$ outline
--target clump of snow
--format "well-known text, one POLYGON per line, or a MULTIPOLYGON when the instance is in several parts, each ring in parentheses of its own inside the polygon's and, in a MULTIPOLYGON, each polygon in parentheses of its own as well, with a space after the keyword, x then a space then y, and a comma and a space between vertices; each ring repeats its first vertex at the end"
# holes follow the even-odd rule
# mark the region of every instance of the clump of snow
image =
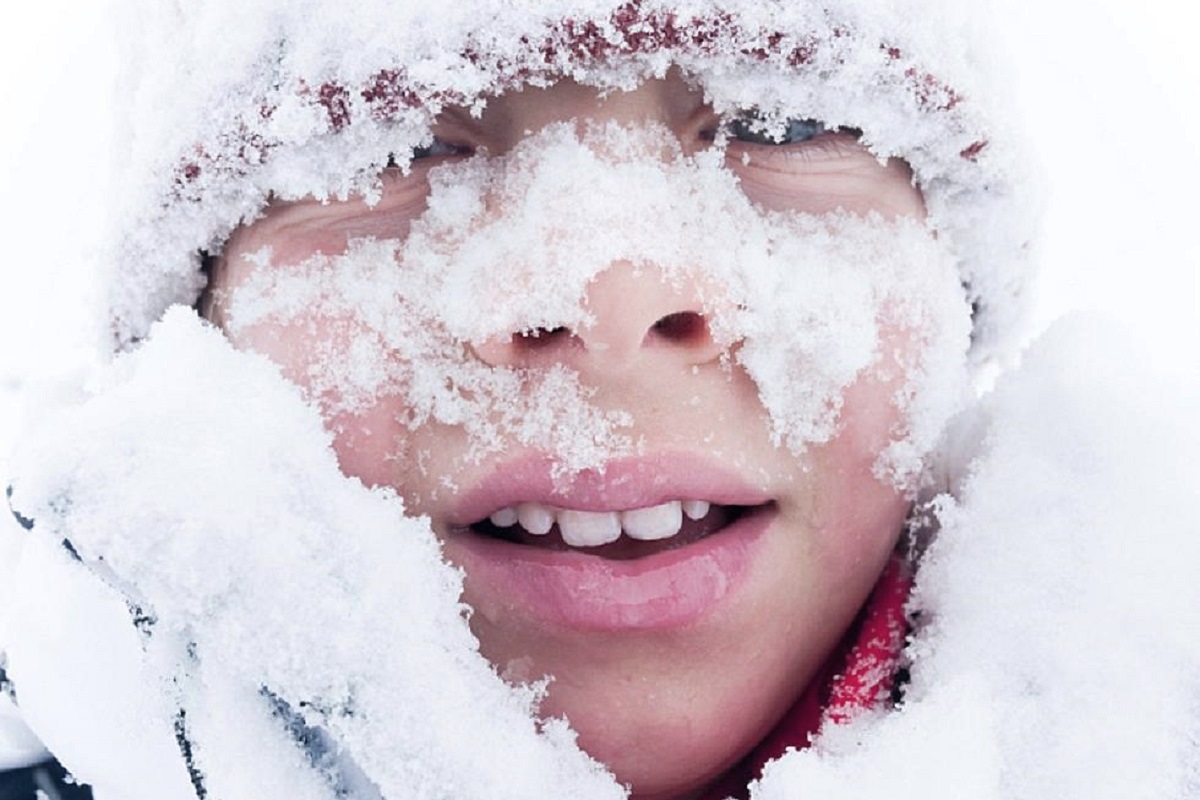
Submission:
POLYGON ((535 722, 540 686, 508 686, 479 653, 459 601, 462 575, 444 563, 428 521, 407 516, 393 491, 367 488, 340 473, 319 413, 263 357, 234 351, 220 333, 181 308, 169 313, 139 350, 120 358, 76 399, 46 412, 14 455, 14 505, 38 522, 34 533, 26 534, 0 598, 0 635, 26 716, 51 749, 103 798, 187 798, 200 783, 211 797, 335 798, 351 788, 356 796, 448 798, 624 797, 624 790, 577 748, 564 722, 535 722))
MULTIPOLYGON (((297 376, 333 412, 362 410, 384 394, 404 396, 409 427, 435 422, 464 426, 479 457, 515 441, 550 452, 568 470, 597 467, 634 446, 619 430, 630 414, 592 407, 569 359, 546 370, 524 364, 493 364, 477 356, 486 342, 559 329, 576 332, 592 355, 609 347, 588 304, 589 287, 616 264, 658 277, 667 296, 661 311, 703 312, 713 335, 755 381, 779 442, 801 455, 810 444, 827 442, 837 432, 842 394, 853 382, 869 378, 894 384, 902 421, 879 467, 902 484, 911 480, 964 396, 971 315, 948 246, 919 221, 839 214, 781 213, 759 208, 745 195, 719 149, 684 158, 670 133, 658 125, 578 127, 560 123, 529 137, 502 158, 481 156, 432 168, 427 207, 402 239, 351 239, 343 255, 316 254, 289 265, 266 251, 249 254, 250 278, 229 289, 220 284, 225 323, 236 336, 263 324, 294 330, 310 349, 297 376)), ((332 213, 345 226, 353 213, 370 218, 370 205, 349 205, 332 213)), ((300 221, 288 227, 289 236, 304 239, 300 221)))
MULTIPOLYGON (((3 676, 6 663, 2 644, 0 644, 0 731, 0 771, 21 767, 45 758, 47 754, 41 743, 24 722, 11 696, 16 692, 3 676)), ((10 515, 0 515, 0 586, 11 585, 16 579, 14 571, 23 531, 10 515)))
POLYGON ((538 371, 494 368, 470 353, 468 341, 453 335, 447 315, 479 308, 483 314, 492 303, 483 292, 455 297, 435 285, 455 275, 407 268, 398 263, 397 240, 352 240, 345 255, 314 256, 284 269, 261 268, 229 295, 226 324, 236 336, 260 325, 294 326, 304 355, 295 378, 307 388, 311 398, 322 400, 327 415, 365 410, 385 396, 397 394, 406 398, 402 422, 412 430, 433 422, 462 426, 473 444, 471 457, 479 458, 517 442, 556 453, 564 468, 573 470, 597 465, 613 454, 631 450, 632 442, 620 429, 628 422, 624 414, 599 410, 588 403, 589 390, 581 385, 576 374, 561 365, 538 371), (309 333, 313 320, 320 320, 319 333, 309 333), (464 307, 450 311, 441 300, 464 307))
POLYGON ((1087 318, 1058 324, 1027 355, 1019 372, 1004 377, 980 410, 964 421, 958 445, 975 440, 975 455, 953 454, 966 467, 953 490, 932 503, 941 528, 921 564, 914 603, 920 619, 910 651, 912 678, 901 710, 828 729, 812 750, 791 753, 771 766, 752 796, 757 800, 791 797, 857 798, 885 793, 896 798, 1101 798, 1185 800, 1200 792, 1200 727, 1196 710, 1200 689, 1200 583, 1200 526, 1192 510, 1200 496, 1200 427, 1195 419, 1199 386, 1174 384, 1142 368, 1145 358, 1127 347, 1127 337, 1087 318))
POLYGON ((970 326, 969 310, 955 276, 952 257, 923 224, 905 218, 888 223, 877 216, 831 215, 772 215, 765 253, 736 276, 746 294, 734 294, 734 321, 716 321, 742 343, 735 357, 759 386, 760 399, 770 415, 776 440, 800 454, 808 444, 828 441, 837 433, 844 392, 860 379, 875 380, 894 385, 894 402, 901 414, 892 441, 880 455, 876 470, 903 486, 922 470, 923 460, 941 434, 947 419, 965 403, 968 384, 965 365, 970 326))

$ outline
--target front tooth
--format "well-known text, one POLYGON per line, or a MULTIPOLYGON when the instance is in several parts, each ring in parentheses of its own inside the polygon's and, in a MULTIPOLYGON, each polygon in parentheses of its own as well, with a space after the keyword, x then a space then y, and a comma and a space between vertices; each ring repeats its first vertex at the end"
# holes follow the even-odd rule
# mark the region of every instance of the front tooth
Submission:
POLYGON ((499 510, 490 515, 490 520, 493 525, 502 528, 507 528, 512 526, 518 522, 518 513, 516 509, 510 507, 506 507, 499 510))
POLYGON ((560 510, 557 515, 557 520, 563 540, 569 545, 577 547, 591 547, 603 545, 617 540, 621 533, 620 515, 616 512, 590 512, 567 510, 560 510))
POLYGON ((656 506, 625 511, 620 514, 622 527, 627 535, 637 540, 650 541, 665 539, 676 535, 680 530, 682 522, 681 501, 671 501, 656 506))
POLYGON ((516 512, 521 525, 527 532, 537 535, 543 535, 549 532, 555 521, 555 514, 553 509, 534 503, 524 503, 517 506, 516 512))
POLYGON ((709 501, 697 500, 686 500, 682 502, 682 511, 693 521, 699 520, 707 515, 711 507, 709 501))

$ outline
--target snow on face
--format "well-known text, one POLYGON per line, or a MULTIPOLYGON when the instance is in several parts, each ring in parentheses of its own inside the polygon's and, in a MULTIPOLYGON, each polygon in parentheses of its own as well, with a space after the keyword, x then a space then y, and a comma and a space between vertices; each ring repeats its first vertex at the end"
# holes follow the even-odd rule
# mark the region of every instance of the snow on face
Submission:
MULTIPOLYGON (((778 145, 744 137, 712 147, 705 126, 678 120, 718 120, 692 93, 655 86, 608 96, 569 85, 492 101, 484 118, 434 130, 442 154, 384 174, 370 199, 281 202, 231 238, 215 276, 213 314, 236 346, 267 354, 324 409, 342 469, 370 485, 393 488, 413 511, 428 515, 449 559, 467 572, 464 594, 483 653, 507 675, 553 676, 543 710, 569 718, 585 749, 642 791, 682 792, 697 788, 712 763, 727 762, 762 736, 761 720, 788 703, 862 603, 901 530, 907 502, 895 485, 908 486, 964 389, 969 314, 948 249, 923 223, 921 199, 902 164, 880 161, 844 131, 778 145), (616 577, 545 575, 541 561, 515 568, 478 543, 482 519, 511 520, 529 505, 595 513, 597 525, 630 511, 685 501, 780 510, 755 562, 788 566, 756 570, 720 621, 648 653, 629 640, 610 643, 608 660, 588 656, 595 645, 577 629, 656 625, 661 617, 704 602, 678 587, 706 583, 691 572, 631 588, 616 577), (741 718, 713 723, 734 689, 716 655, 733 647, 772 653, 741 718), (633 731, 675 719, 692 721, 662 744, 690 755, 667 763, 654 748, 631 754, 624 745, 633 731), (639 671, 664 708, 643 705, 642 688, 622 689, 616 670, 639 671), (531 459, 551 461, 554 489, 533 488, 531 459), (683 684, 710 689, 712 703, 676 705, 683 684), (781 609, 782 629, 760 618, 764 605, 781 609), (716 464, 730 468, 731 476, 695 478, 716 464), (644 709, 614 721, 612 707, 644 709), (687 114, 668 113, 683 97, 687 114)), ((606 544, 623 557, 655 549, 623 538, 606 544)), ((725 572, 713 583, 735 585, 725 572)))
POLYGON ((480 655, 459 603, 462 575, 444 563, 427 520, 408 516, 393 492, 369 489, 339 473, 320 417, 264 358, 234 351, 220 334, 184 309, 173 309, 146 344, 94 378, 84 397, 61 408, 33 436, 35 453, 18 452, 23 477, 13 499, 37 519, 37 529, 22 541, 19 568, 5 585, 0 628, 26 717, 55 753, 102 796, 137 798, 193 797, 196 780, 213 797, 302 798, 371 797, 580 797, 613 800, 624 795, 599 766, 582 755, 561 723, 535 724, 536 686, 506 687, 480 655), (177 742, 190 741, 190 777, 177 742), (60 545, 68 538, 77 559, 60 545))
POLYGON ((973 355, 991 358, 998 335, 1010 336, 1025 278, 1029 199, 1021 190, 1021 157, 1013 146, 1004 82, 985 79, 990 32, 978 10, 939 0, 879 4, 870 0, 839 0, 835 3, 637 2, 555 0, 517 11, 501 0, 480 0, 467 10, 398 10, 382 0, 360 4, 351 12, 322 4, 261 0, 251 9, 227 1, 165 10, 133 4, 127 28, 143 34, 142 50, 130 53, 129 138, 123 143, 118 228, 114 249, 110 322, 122 347, 141 337, 169 302, 193 303, 203 283, 194 254, 219 245, 236 225, 272 197, 345 196, 367 189, 391 152, 402 164, 411 148, 429 143, 429 125, 447 105, 476 110, 527 82, 541 87, 568 80, 604 91, 628 90, 679 69, 722 114, 752 109, 777 122, 795 114, 857 129, 875 154, 902 158, 918 176, 933 226, 956 245, 960 273, 977 306, 973 355))
MULTIPOLYGON (((429 158, 381 176, 370 199, 280 201, 232 237, 217 270, 212 308, 229 341, 177 311, 42 434, 15 500, 53 534, 30 551, 78 608, 67 644, 85 641, 77 626, 116 631, 132 610, 139 621, 105 669, 126 735, 102 753, 72 726, 60 689, 45 655, 56 651, 36 629, 7 635, 14 673, 53 746, 98 782, 117 786, 131 753, 168 751, 183 708, 196 767, 217 796, 327 797, 364 780, 391 797, 428 785, 430 796, 491 797, 503 786, 515 797, 610 797, 621 790, 575 747, 562 724, 534 722, 537 714, 568 719, 584 750, 642 793, 682 794, 700 787, 753 746, 800 691, 854 618, 895 546, 909 502, 881 472, 910 479, 959 397, 969 321, 950 256, 922 221, 923 203, 902 163, 881 162, 844 132, 782 145, 722 137, 717 119, 692 93, 653 87, 620 95, 553 86, 540 102, 489 119, 518 120, 508 147, 485 115, 471 156, 429 158), (682 508, 683 500, 706 504, 685 544, 619 540, 600 553, 513 546, 478 529, 517 505, 555 506, 559 530, 619 519, 623 539, 644 507, 682 508), (759 652, 750 689, 727 653, 759 652), (539 485, 539 455, 551 460, 556 482, 539 485), (283 382, 261 358, 228 346, 265 353, 292 382, 283 382), (262 762, 253 775, 240 768, 248 749, 262 762), (55 548, 68 537, 82 566, 55 548), (492 668, 524 685, 506 688, 492 668), (681 96, 688 114, 667 113, 681 96), (294 769, 307 756, 317 771, 294 769)), ((189 777, 169 758, 154 786, 176 790, 189 777)))
POLYGON ((718 358, 749 373, 771 418, 773 437, 797 454, 836 435, 844 390, 868 371, 900 358, 896 402, 906 414, 879 468, 910 479, 958 400, 964 377, 961 364, 969 323, 951 257, 922 224, 920 202, 902 170, 881 166, 846 134, 826 134, 828 186, 779 160, 782 154, 709 149, 684 155, 677 134, 660 124, 610 124, 583 129, 554 122, 500 157, 477 156, 382 176, 378 199, 283 204, 237 235, 227 248, 214 291, 218 316, 236 342, 269 353, 326 405, 328 415, 362 412, 385 396, 401 397, 403 421, 410 429, 432 422, 463 427, 470 436, 473 461, 515 443, 552 454, 569 473, 636 451, 628 408, 598 408, 579 372, 600 366, 619 371, 630 347, 691 348, 696 364, 718 358), (637 277, 656 302, 642 309, 628 298, 606 309, 598 285, 618 271, 637 277), (896 352, 882 353, 885 338, 896 352))

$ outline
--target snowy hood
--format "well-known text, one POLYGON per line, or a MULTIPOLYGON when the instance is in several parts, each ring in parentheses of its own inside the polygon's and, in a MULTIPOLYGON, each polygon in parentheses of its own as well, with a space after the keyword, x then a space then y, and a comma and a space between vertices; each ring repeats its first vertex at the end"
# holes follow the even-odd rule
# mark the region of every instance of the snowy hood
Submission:
POLYGON ((978 361, 1011 350, 1025 301, 1032 203, 1017 190, 1023 161, 1010 133, 1004 86, 990 77, 981 30, 959 3, 856 0, 821 3, 636 2, 619 4, 582 0, 513 4, 488 0, 439 9, 374 0, 353 5, 306 2, 135 4, 123 29, 138 32, 124 87, 131 111, 118 162, 122 165, 114 239, 103 260, 110 273, 107 318, 118 346, 137 340, 171 303, 192 304, 203 286, 199 253, 217 251, 238 222, 254 219, 270 197, 335 196, 366 192, 387 160, 428 142, 430 122, 445 105, 480 108, 488 97, 525 84, 544 84, 564 76, 597 87, 626 88, 679 66, 721 113, 753 108, 767 117, 798 115, 861 130, 863 140, 879 158, 897 156, 909 162, 926 200, 932 227, 952 246, 975 313, 974 355, 978 361))

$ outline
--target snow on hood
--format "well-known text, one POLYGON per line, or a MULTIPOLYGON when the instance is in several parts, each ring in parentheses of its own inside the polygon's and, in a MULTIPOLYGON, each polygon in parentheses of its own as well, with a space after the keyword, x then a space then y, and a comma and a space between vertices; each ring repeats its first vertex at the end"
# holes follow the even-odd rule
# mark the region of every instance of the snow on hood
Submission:
POLYGON ((565 76, 598 87, 629 88, 676 65, 695 81, 719 111, 755 108, 768 117, 803 116, 858 129, 877 156, 900 156, 913 167, 935 230, 951 243, 975 310, 975 354, 980 360, 1010 351, 1019 334, 1029 276, 1030 200, 1007 109, 1005 86, 987 66, 979 17, 954 2, 846 0, 817 4, 777 2, 733 4, 721 1, 615 3, 579 0, 522 5, 488 0, 436 9, 373 0, 346 7, 311 0, 304 2, 134 4, 124 29, 138 32, 123 92, 130 112, 121 150, 121 196, 116 197, 117 235, 105 260, 112 273, 109 319, 119 345, 141 337, 169 303, 193 304, 204 280, 198 269, 200 251, 215 252, 239 221, 254 219, 269 197, 334 196, 369 190, 383 164, 427 141, 429 121, 447 104, 478 108, 488 97, 525 84, 544 84, 565 76))

